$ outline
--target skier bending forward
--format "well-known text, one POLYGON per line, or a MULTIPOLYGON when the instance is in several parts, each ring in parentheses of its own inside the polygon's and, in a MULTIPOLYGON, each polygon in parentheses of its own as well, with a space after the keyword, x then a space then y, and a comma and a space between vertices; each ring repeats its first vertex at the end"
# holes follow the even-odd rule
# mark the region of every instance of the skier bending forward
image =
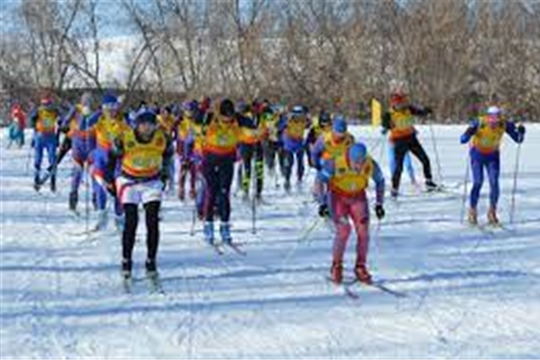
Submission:
POLYGON ((321 185, 317 191, 320 199, 326 199, 321 205, 319 211, 321 215, 330 214, 337 230, 333 248, 333 258, 330 275, 333 282, 340 284, 343 280, 343 256, 351 230, 350 217, 357 232, 356 262, 354 273, 359 282, 371 283, 371 277, 366 265, 369 240, 369 208, 365 190, 371 177, 376 182, 376 204, 375 211, 378 219, 382 219, 385 213, 383 208, 385 181, 379 166, 367 153, 366 146, 360 143, 354 143, 348 150, 336 157, 324 162, 321 170, 318 174, 321 185), (326 197, 323 191, 327 188, 326 197))

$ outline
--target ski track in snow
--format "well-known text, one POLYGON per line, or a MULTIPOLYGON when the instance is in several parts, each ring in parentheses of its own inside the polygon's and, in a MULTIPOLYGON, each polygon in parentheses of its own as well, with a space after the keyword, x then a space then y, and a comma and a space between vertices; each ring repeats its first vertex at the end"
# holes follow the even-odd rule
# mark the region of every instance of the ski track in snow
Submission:
MULTIPOLYGON (((349 287, 359 298, 346 297, 344 287, 336 287, 325 280, 331 263, 332 225, 320 220, 312 230, 318 208, 309 194, 314 173, 309 169, 304 185, 286 196, 270 176, 266 178, 265 203, 257 208, 257 234, 251 234, 251 208, 242 203, 239 195, 232 198, 233 236, 247 253, 244 257, 225 247, 222 257, 202 242, 201 224, 197 223, 195 236, 190 236, 193 203, 181 203, 171 195, 165 199, 162 215, 159 266, 165 294, 151 294, 144 278, 145 227, 140 223, 135 251, 132 294, 124 294, 120 276, 120 235, 112 230, 96 235, 77 235, 97 221, 92 211, 87 223, 84 210, 85 184, 80 190, 81 219, 67 213, 67 204, 70 182, 70 155, 60 164, 57 194, 51 194, 46 184, 38 195, 32 188, 32 162, 28 147, 7 149, 3 134, 0 143, 1 246, 0 253, 0 358, 102 357, 119 358, 131 357, 233 358, 386 357, 414 358, 513 357, 537 358, 540 353, 540 302, 540 161, 535 156, 540 149, 540 126, 530 125, 522 148, 514 224, 508 224, 516 145, 507 137, 502 151, 500 217, 505 227, 499 230, 471 228, 460 220, 468 148, 457 143, 464 126, 434 126, 444 182, 449 189, 443 193, 425 194, 415 192, 404 170, 402 181, 403 196, 396 202, 386 199, 387 217, 379 224, 373 215, 369 260, 372 273, 388 287, 408 295, 401 299, 371 287, 355 285, 349 287)), ((386 147, 378 132, 368 127, 353 127, 354 134, 366 143, 388 176, 386 147)), ((436 179, 439 173, 429 126, 419 127, 421 141, 430 157, 436 179)), ((346 277, 352 276, 354 240, 350 238, 346 259, 346 277)), ((484 223, 489 185, 483 186, 479 212, 484 223)), ((422 174, 419 163, 415 160, 417 178, 422 174)))

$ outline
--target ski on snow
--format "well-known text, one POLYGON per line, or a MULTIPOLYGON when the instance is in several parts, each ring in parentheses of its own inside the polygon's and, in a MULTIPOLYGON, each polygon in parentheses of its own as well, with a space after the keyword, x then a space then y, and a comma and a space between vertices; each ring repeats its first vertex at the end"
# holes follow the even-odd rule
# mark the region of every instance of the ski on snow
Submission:
POLYGON ((335 283, 331 278, 327 277, 327 280, 332 284, 343 289, 345 295, 352 299, 359 299, 361 294, 353 289, 356 287, 364 287, 376 289, 380 291, 393 296, 397 298, 403 298, 407 296, 406 293, 395 290, 385 285, 380 281, 368 283, 358 281, 357 279, 344 280, 341 284, 335 283))
POLYGON ((476 229, 485 234, 494 235, 498 232, 511 232, 512 230, 506 227, 499 223, 500 224, 493 224, 489 223, 481 224, 480 223, 476 224, 470 224, 469 222, 469 227, 472 229, 476 229))
POLYGON ((165 293, 158 273, 154 274, 149 274, 145 275, 144 279, 134 279, 134 277, 122 275, 122 286, 125 294, 133 294, 133 287, 134 283, 144 281, 147 283, 148 290, 150 294, 159 294, 164 295, 165 293))
POLYGON ((146 279, 149 289, 150 293, 159 294, 165 294, 164 290, 162 286, 161 280, 158 273, 154 273, 152 274, 148 274, 146 275, 146 279))
POLYGON ((224 250, 227 248, 231 250, 235 253, 242 256, 246 256, 247 252, 246 251, 242 249, 240 245, 235 243, 225 243, 227 242, 209 244, 209 243, 205 241, 205 244, 209 246, 215 251, 217 255, 221 255, 219 256, 225 255, 226 251, 224 250))

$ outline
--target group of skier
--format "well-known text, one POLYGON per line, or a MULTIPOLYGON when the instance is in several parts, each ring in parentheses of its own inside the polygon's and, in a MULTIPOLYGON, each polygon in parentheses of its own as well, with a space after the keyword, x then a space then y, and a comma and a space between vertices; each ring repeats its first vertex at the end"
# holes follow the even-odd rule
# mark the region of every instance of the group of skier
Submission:
MULTIPOLYGON (((288 108, 266 101, 236 102, 226 99, 213 102, 209 99, 186 101, 180 105, 150 106, 143 102, 137 108, 125 109, 118 97, 109 93, 104 95, 99 106, 91 94, 85 92, 77 103, 64 112, 49 95, 42 98, 39 105, 27 115, 34 132, 32 143, 34 150, 34 187, 38 192, 48 180, 52 191, 56 191, 56 172, 62 158, 70 149, 73 161, 72 178, 68 204, 70 210, 77 212, 80 184, 85 172, 93 205, 99 215, 95 230, 101 230, 107 227, 107 202, 113 201, 116 227, 122 232, 122 272, 127 279, 131 276, 133 250, 138 222, 138 205, 144 206, 147 231, 147 250, 146 269, 149 275, 157 276, 156 258, 158 253, 160 208, 164 190, 173 192, 176 184, 178 199, 186 200, 186 184, 188 177, 188 196, 195 202, 197 215, 203 223, 204 240, 216 247, 214 220, 219 217, 219 235, 224 246, 234 244, 230 229, 231 201, 231 188, 237 162, 238 186, 244 200, 249 199, 251 189, 253 202, 262 202, 265 166, 277 181, 276 163, 282 176, 285 191, 290 192, 292 175, 296 162, 296 181, 299 186, 303 183, 305 171, 304 156, 316 173, 313 191, 319 205, 319 215, 331 220, 336 230, 330 272, 331 280, 337 283, 343 282, 343 259, 347 242, 354 226, 357 240, 354 274, 358 281, 370 284, 372 280, 367 265, 369 238, 370 211, 366 191, 370 178, 375 184, 375 215, 379 220, 385 216, 384 204, 385 180, 380 166, 369 153, 365 145, 348 132, 348 125, 344 116, 323 110, 312 115, 305 106, 297 105, 288 108), (41 167, 44 150, 48 156, 48 167, 44 172, 41 167), (62 144, 58 146, 60 133, 64 134, 62 144)), ((490 224, 497 225, 498 182, 500 165, 499 147, 505 131, 518 144, 524 141, 525 128, 505 118, 500 107, 493 105, 474 118, 461 138, 461 143, 471 142, 470 156, 473 178, 468 218, 471 224, 477 224, 477 204, 483 180, 483 168, 487 170, 491 189, 488 219, 490 224)), ((423 117, 433 113, 430 108, 412 104, 405 93, 395 91, 390 98, 388 110, 382 116, 383 135, 389 133, 390 148, 391 198, 398 198, 402 170, 405 162, 414 185, 420 186, 414 175, 409 153, 415 155, 423 165, 424 189, 430 192, 441 188, 433 180, 430 161, 420 142, 414 125, 417 117, 423 117)), ((19 107, 12 115, 18 124, 25 119, 19 107)))

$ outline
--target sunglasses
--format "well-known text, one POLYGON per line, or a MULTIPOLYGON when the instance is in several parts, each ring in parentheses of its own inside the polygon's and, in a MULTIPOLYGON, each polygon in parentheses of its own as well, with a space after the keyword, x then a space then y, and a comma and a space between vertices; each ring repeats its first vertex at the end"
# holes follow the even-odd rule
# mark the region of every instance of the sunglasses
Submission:
POLYGON ((115 103, 107 103, 102 105, 102 109, 105 110, 111 111, 112 110, 117 110, 119 109, 119 105, 115 103))

